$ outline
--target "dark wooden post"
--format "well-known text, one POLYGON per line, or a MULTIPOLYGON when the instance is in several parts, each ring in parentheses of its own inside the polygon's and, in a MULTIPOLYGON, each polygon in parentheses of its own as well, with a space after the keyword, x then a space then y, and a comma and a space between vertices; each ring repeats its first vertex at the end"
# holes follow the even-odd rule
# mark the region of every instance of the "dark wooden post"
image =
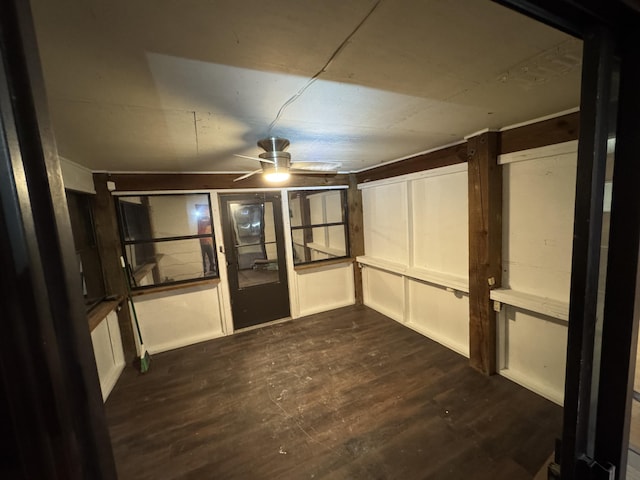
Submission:
POLYGON ((496 373, 496 315, 493 309, 489 295, 491 289, 501 286, 502 212, 502 168, 497 164, 498 132, 487 132, 468 139, 467 145, 468 151, 469 251, 469 302, 470 318, 469 325, 470 363, 472 367, 488 375, 496 373))
MULTIPOLYGON (((93 175, 96 194, 94 206, 94 216, 98 245, 103 266, 106 290, 110 295, 119 295, 126 298, 128 294, 120 262, 120 257, 122 253, 114 201, 107 184, 109 174, 100 173, 93 175)), ((120 310, 118 314, 119 326, 123 343, 123 350, 126 358, 131 359, 137 356, 134 340, 129 310, 126 306, 120 310)))
MULTIPOLYGON (((364 255, 363 209, 362 202, 362 193, 357 187, 357 179, 354 173, 349 176, 349 188, 347 194, 349 231, 350 253, 351 257, 355 259, 356 256, 364 255)), ((356 262, 354 265, 354 281, 356 305, 363 305, 363 300, 362 273, 356 262)))
POLYGON ((91 340, 83 303, 71 228, 60 167, 48 114, 29 3, 15 0, 0 2, 0 219, 0 307, 3 331, 0 340, 0 422, 2 428, 3 452, 0 456, 0 470, 5 478, 69 479, 116 479, 116 472, 91 340))

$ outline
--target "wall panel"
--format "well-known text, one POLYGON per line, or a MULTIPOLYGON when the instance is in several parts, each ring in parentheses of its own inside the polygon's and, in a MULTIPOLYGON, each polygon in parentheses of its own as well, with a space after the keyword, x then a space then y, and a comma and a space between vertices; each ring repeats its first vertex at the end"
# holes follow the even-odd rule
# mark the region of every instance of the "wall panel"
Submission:
POLYGON ((123 351, 122 344, 118 322, 117 314, 112 311, 95 327, 91 333, 91 337, 103 400, 106 400, 116 383, 125 365, 125 361, 123 351))
POLYGON ((566 359, 567 326, 565 322, 514 307, 505 306, 501 315, 505 341, 501 348, 502 375, 559 404, 563 403, 566 359))
POLYGON ((218 286, 205 285, 190 287, 178 290, 135 296, 134 301, 146 349, 152 354, 223 336, 221 311, 218 286))
POLYGON ((361 185, 363 199, 365 254, 357 259, 363 266, 364 303, 369 306, 456 351, 468 356, 469 346, 469 309, 468 296, 462 292, 468 291, 468 176, 466 164, 457 164, 361 185))
POLYGON ((461 172, 418 179, 411 183, 411 190, 413 237, 413 266, 464 277, 468 277, 468 183, 466 170, 461 172))
POLYGON ((350 262, 345 264, 336 264, 323 267, 321 266, 311 269, 296 271, 300 308, 300 316, 309 315, 354 304, 355 300, 353 266, 350 262))
POLYGON ((576 167, 577 155, 573 153, 518 162, 504 165, 503 212, 503 285, 516 290, 557 299, 569 299, 576 167))
POLYGON ((404 322, 404 280, 402 276, 369 267, 363 267, 363 278, 364 304, 391 318, 400 322, 404 322))
POLYGON ((408 287, 410 303, 408 311, 408 325, 412 328, 463 355, 469 357, 469 308, 468 295, 457 292, 453 292, 443 288, 426 283, 412 280, 408 280, 408 287))
POLYGON ((363 220, 365 231, 365 251, 367 255, 406 265, 409 261, 408 243, 409 239, 407 184, 403 182, 383 185, 372 188, 363 189, 363 220))
POLYGON ((559 404, 563 403, 568 309, 570 285, 577 153, 575 141, 503 155, 500 160, 503 165, 503 277, 502 288, 492 293, 492 297, 501 299, 501 310, 498 316, 499 365, 501 374, 559 404))

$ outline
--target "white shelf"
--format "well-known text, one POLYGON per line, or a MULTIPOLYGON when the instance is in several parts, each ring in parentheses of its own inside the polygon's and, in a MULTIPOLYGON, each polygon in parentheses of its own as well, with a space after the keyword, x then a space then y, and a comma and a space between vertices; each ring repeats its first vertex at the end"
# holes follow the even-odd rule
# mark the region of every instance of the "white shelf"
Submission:
POLYGON ((342 257, 346 255, 345 250, 343 249, 338 249, 323 245, 319 243, 310 242, 305 246, 316 251, 338 257, 342 257))
POLYGON ((508 288, 499 288, 490 291, 490 298, 495 301, 538 313, 564 321, 568 321, 569 307, 569 303, 567 302, 522 292, 508 288))
POLYGON ((380 269, 416 280, 425 282, 462 292, 468 293, 468 279, 454 275, 415 267, 409 267, 402 264, 368 256, 359 256, 355 258, 358 263, 380 269))

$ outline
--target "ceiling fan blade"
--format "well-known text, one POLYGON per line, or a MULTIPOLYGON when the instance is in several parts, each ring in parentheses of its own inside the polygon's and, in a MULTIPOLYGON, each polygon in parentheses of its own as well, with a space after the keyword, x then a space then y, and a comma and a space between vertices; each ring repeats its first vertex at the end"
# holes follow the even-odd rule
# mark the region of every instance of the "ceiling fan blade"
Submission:
POLYGON ((234 156, 242 158, 249 159, 262 162, 273 164, 275 164, 275 162, 271 160, 255 157, 248 156, 239 154, 234 154, 234 156))
POLYGON ((325 172, 336 171, 340 168, 341 164, 336 162, 293 162, 291 165, 292 168, 302 170, 314 171, 325 172))
POLYGON ((234 179, 233 181, 235 182, 238 181, 245 179, 255 174, 260 173, 264 170, 260 169, 259 169, 254 171, 253 171, 234 179))

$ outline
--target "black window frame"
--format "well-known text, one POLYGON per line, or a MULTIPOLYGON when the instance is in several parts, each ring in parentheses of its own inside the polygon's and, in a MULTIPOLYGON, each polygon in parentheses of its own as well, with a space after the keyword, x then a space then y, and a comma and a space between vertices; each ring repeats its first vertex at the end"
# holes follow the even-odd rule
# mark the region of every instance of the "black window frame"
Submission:
MULTIPOLYGON (((294 195, 302 197, 301 202, 301 206, 308 196, 326 192, 339 192, 341 197, 341 208, 342 222, 309 223, 305 223, 304 218, 301 218, 301 225, 296 225, 290 224, 293 261, 294 267, 320 263, 346 258, 350 258, 350 246, 347 197, 347 189, 328 188, 324 189, 294 190, 288 190, 289 209, 291 213, 291 202, 294 195), (327 228, 336 226, 343 226, 345 246, 345 254, 340 256, 332 256, 328 258, 315 260, 307 259, 296 261, 296 245, 294 241, 294 231, 301 230, 304 236, 306 231, 311 231, 315 228, 327 228)), ((312 247, 306 247, 306 238, 304 246, 305 252, 312 247)), ((291 219, 292 213, 289 214, 291 219)))
POLYGON ((220 273, 216 252, 217 250, 213 222, 213 216, 211 196, 208 192, 190 192, 180 193, 134 193, 118 195, 114 197, 118 227, 123 257, 127 266, 127 274, 131 290, 147 290, 176 285, 188 285, 206 280, 219 279, 220 273), (126 239, 125 234, 131 233, 130 225, 125 223, 126 215, 123 210, 123 205, 130 209, 138 207, 131 207, 134 203, 122 202, 121 199, 132 197, 144 198, 153 197, 185 197, 194 195, 201 195, 206 196, 207 204, 206 212, 209 216, 211 233, 183 235, 164 237, 154 237, 151 231, 150 221, 147 210, 146 220, 140 212, 137 221, 147 223, 143 225, 138 224, 136 233, 143 237, 132 240, 126 239), (211 259, 215 269, 209 276, 203 270, 203 276, 194 277, 185 279, 166 281, 156 281, 149 285, 138 285, 136 279, 137 270, 133 268, 129 256, 127 246, 142 247, 136 250, 136 255, 141 254, 146 264, 157 264, 158 260, 155 254, 145 249, 150 245, 181 240, 211 240, 211 259))
POLYGON ((89 312, 107 298, 107 291, 103 265, 99 247, 94 215, 95 194, 67 189, 65 193, 74 243, 74 250, 76 254, 80 276, 80 283, 84 300, 85 312, 89 312), (94 260, 89 263, 87 256, 94 260))

